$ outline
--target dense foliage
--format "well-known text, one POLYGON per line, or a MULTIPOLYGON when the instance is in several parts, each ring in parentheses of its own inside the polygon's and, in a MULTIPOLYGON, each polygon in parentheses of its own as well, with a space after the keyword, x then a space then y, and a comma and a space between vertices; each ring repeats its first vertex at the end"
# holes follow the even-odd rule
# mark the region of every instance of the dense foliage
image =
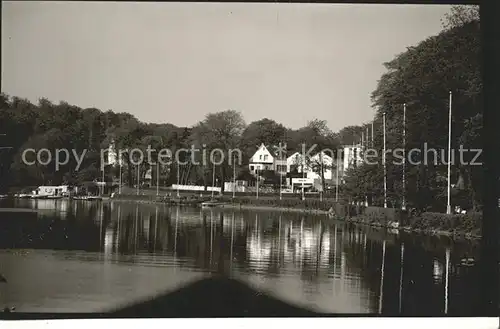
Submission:
MULTIPOLYGON (((410 47, 385 65, 387 71, 381 78, 372 96, 373 105, 376 110, 374 121, 374 147, 378 152, 378 165, 362 165, 351 171, 346 179, 347 189, 354 199, 364 201, 367 195, 374 197, 374 204, 383 205, 383 172, 381 159, 383 147, 383 112, 386 117, 386 150, 399 149, 407 154, 405 168, 406 186, 405 190, 406 200, 410 206, 438 211, 446 210, 449 95, 451 90, 452 96, 452 128, 451 147, 454 152, 451 165, 452 203, 468 209, 479 209, 481 204, 482 178, 481 165, 469 165, 477 153, 465 152, 461 162, 458 149, 480 149, 482 121, 481 47, 478 8, 473 6, 454 6, 443 22, 443 31, 436 36, 429 37, 414 47, 410 47), (406 138, 403 144, 403 104, 406 104, 406 138), (409 163, 408 154, 411 149, 420 151, 412 159, 414 163, 409 163), (437 153, 428 150, 435 149, 437 153)), ((387 175, 387 195, 389 206, 402 204, 403 186, 402 182, 403 170, 402 162, 395 158, 395 153, 389 152, 386 159, 387 175)), ((349 131, 356 130, 349 126, 349 131)), ((480 164, 480 158, 475 161, 480 164)))

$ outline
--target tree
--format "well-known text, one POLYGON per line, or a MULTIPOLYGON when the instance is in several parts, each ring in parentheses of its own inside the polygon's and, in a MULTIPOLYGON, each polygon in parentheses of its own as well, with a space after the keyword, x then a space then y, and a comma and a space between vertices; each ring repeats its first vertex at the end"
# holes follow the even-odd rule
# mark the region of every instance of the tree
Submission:
POLYGON ((249 159, 254 153, 257 147, 263 144, 269 147, 277 145, 280 143, 286 143, 287 130, 283 125, 276 122, 276 121, 265 118, 251 123, 243 130, 240 145, 241 149, 244 154, 244 162, 247 163, 249 159))
POLYGON ((475 5, 455 5, 451 7, 450 13, 445 14, 445 16, 442 20, 442 25, 444 29, 450 29, 463 26, 471 22, 479 22, 480 19, 479 6, 475 5))
MULTIPOLYGON (((243 131, 245 127, 245 123, 242 116, 239 112, 232 110, 228 110, 220 112, 208 114, 203 121, 199 122, 192 130, 191 139, 196 142, 198 146, 206 145, 207 149, 211 151, 218 149, 218 153, 225 158, 220 167, 220 175, 216 175, 221 183, 221 191, 224 191, 225 174, 229 167, 230 155, 229 151, 238 148, 243 131)), ((206 179, 205 186, 206 188, 206 179)))

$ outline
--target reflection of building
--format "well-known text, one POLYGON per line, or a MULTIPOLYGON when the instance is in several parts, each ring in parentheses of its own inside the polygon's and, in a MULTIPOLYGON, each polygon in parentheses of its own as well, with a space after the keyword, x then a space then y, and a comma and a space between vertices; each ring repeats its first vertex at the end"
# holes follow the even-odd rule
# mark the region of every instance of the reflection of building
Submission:
POLYGON ((260 269, 265 269, 268 267, 271 254, 272 245, 270 241, 263 241, 259 236, 259 232, 250 234, 247 240, 247 244, 246 249, 247 247, 248 258, 251 263, 253 263, 253 267, 257 266, 256 267, 260 269))
POLYGON ((107 229, 106 227, 104 238, 104 253, 106 256, 112 254, 113 247, 114 243, 113 239, 114 235, 114 231, 113 228, 109 227, 107 229))
POLYGON ((69 203, 65 200, 56 200, 58 201, 52 200, 40 199, 36 199, 32 201, 35 203, 35 208, 39 210, 50 210, 63 213, 67 211, 69 203))
POLYGON ((441 263, 436 259, 434 259, 433 266, 433 276, 435 280, 439 282, 442 281, 442 278, 444 270, 444 265, 441 263))
POLYGON ((330 258, 329 260, 330 250, 330 241, 328 232, 324 232, 321 244, 320 265, 324 268, 328 268, 329 266, 330 258))

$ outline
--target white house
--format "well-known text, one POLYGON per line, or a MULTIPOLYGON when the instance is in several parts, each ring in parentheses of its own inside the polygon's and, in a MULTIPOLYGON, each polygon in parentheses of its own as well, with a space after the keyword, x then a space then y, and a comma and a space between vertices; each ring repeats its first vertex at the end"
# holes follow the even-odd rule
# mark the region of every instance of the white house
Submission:
POLYGON ((233 192, 233 190, 236 192, 246 192, 247 186, 248 186, 248 182, 241 180, 237 180, 234 182, 225 182, 224 185, 224 190, 227 192, 233 192))
POLYGON ((296 168, 299 173, 303 172, 302 171, 303 166, 305 171, 306 164, 303 160, 302 154, 299 152, 295 152, 295 153, 288 157, 287 158, 287 172, 292 172, 296 168))
POLYGON ((107 165, 111 165, 113 166, 117 164, 122 164, 122 159, 119 159, 118 151, 116 149, 116 145, 114 140, 111 140, 107 150, 105 152, 105 156, 106 156, 105 160, 105 164, 107 165))
POLYGON ((319 152, 313 156, 307 159, 303 159, 302 153, 296 152, 294 154, 287 158, 287 172, 292 172, 296 168, 299 173, 302 173, 302 170, 304 170, 304 178, 317 179, 321 179, 321 163, 323 163, 323 168, 324 178, 328 180, 332 179, 334 175, 334 169, 332 166, 334 161, 331 156, 330 156, 324 152, 319 152))
POLYGON ((251 158, 249 162, 249 169, 252 174, 257 174, 257 172, 265 170, 274 170, 274 157, 264 144, 261 145, 251 158))
POLYGON ((325 180, 329 180, 333 179, 334 175, 334 170, 333 165, 334 161, 332 157, 328 155, 324 152, 320 152, 313 156, 312 156, 309 162, 312 168, 308 171, 308 177, 316 179, 321 179, 321 163, 323 168, 323 175, 325 180))
POLYGON ((358 166, 362 164, 363 160, 362 153, 362 149, 361 145, 353 145, 349 146, 344 146, 343 150, 344 154, 342 170, 342 176, 344 176, 347 170, 351 168, 356 165, 358 166))
POLYGON ((303 188, 308 189, 313 187, 317 189, 322 189, 321 168, 321 164, 323 164, 323 176, 326 181, 335 179, 336 170, 333 166, 334 161, 332 157, 324 152, 319 152, 305 160, 300 152, 296 152, 287 158, 287 172, 292 172, 295 168, 299 174, 303 172, 302 177, 290 178, 290 184, 292 189, 303 188))
POLYGON ((69 186, 65 185, 61 185, 63 186, 40 186, 32 192, 33 195, 40 196, 60 196, 68 194, 70 190, 69 186))

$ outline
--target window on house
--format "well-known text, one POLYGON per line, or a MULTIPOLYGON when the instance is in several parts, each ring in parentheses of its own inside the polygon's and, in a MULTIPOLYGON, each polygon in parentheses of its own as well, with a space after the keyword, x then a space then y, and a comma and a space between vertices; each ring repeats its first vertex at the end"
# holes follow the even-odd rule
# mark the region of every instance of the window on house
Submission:
POLYGON ((250 170, 253 171, 254 171, 254 166, 250 166, 250 170))
POLYGON ((264 155, 264 161, 266 161, 268 157, 268 155, 264 155))
POLYGON ((262 155, 259 155, 259 160, 262 160, 262 155))

